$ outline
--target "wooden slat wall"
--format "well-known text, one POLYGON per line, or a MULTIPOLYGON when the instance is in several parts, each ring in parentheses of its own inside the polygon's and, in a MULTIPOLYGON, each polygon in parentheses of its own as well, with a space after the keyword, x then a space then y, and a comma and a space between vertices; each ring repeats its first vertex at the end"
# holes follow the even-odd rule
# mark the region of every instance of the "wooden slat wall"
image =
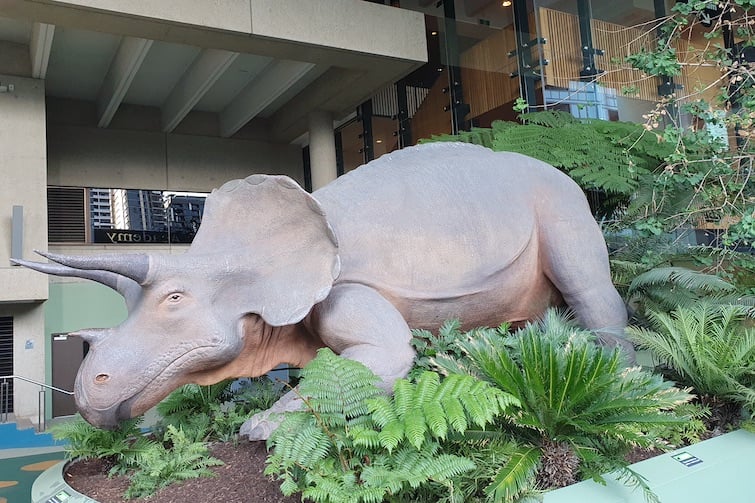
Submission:
POLYGON ((519 78, 511 78, 510 74, 517 71, 517 57, 508 57, 507 52, 516 48, 516 41, 513 26, 507 26, 463 53, 460 57, 461 75, 465 100, 470 106, 470 112, 469 117, 475 117, 501 106, 513 100, 519 96, 519 78))
MULTIPOLYGON (((657 92, 658 82, 655 77, 644 76, 637 70, 629 69, 627 65, 622 63, 625 57, 632 53, 639 52, 642 47, 652 48, 653 37, 642 29, 629 27, 593 19, 592 24, 594 46, 605 51, 604 55, 595 57, 598 68, 607 72, 597 80, 609 87, 620 90, 624 86, 635 86, 639 92, 631 97, 654 101, 658 98, 657 92), (611 59, 617 59, 619 63, 614 63, 611 59)), ((575 15, 540 7, 539 13, 541 32, 548 42, 543 46, 544 56, 550 62, 545 68, 545 85, 568 88, 570 81, 580 81, 579 74, 582 68, 582 61, 578 19, 575 15)))
POLYGON ((579 73, 582 67, 578 20, 576 16, 550 9, 540 8, 539 13, 540 29, 541 36, 547 40, 542 49, 544 57, 549 63, 544 67, 545 85, 568 88, 570 81, 579 80, 579 73))
MULTIPOLYGON (((700 65, 701 54, 707 50, 713 50, 712 44, 708 46, 708 41, 695 41, 681 38, 678 45, 679 60, 683 63, 681 76, 674 79, 685 87, 678 92, 683 101, 703 99, 710 103, 715 103, 717 96, 720 92, 720 88, 726 84, 722 80, 723 74, 719 68, 711 65, 700 65)), ((720 41, 710 41, 713 42, 724 43, 720 41)))
POLYGON ((448 86, 448 73, 445 69, 440 74, 434 85, 412 118, 411 125, 412 140, 414 145, 419 139, 428 138, 435 134, 451 133, 451 112, 442 109, 450 104, 449 94, 441 92, 443 88, 448 86))
POLYGON ((631 68, 623 61, 628 55, 640 52, 644 48, 651 50, 655 45, 655 37, 643 29, 628 27, 599 20, 592 20, 593 41, 594 46, 605 51, 604 55, 595 57, 598 68, 604 71, 598 81, 607 86, 621 91, 623 86, 635 87, 638 92, 630 97, 653 101, 657 100, 659 80, 655 77, 644 75, 639 71, 631 68), (612 62, 613 58, 617 62, 612 62))

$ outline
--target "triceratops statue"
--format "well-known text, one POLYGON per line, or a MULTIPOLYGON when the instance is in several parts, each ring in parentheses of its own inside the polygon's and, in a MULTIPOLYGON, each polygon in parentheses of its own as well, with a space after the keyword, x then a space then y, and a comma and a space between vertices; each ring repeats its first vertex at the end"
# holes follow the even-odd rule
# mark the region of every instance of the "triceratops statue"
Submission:
MULTIPOLYGON (((631 348, 621 337, 627 320, 625 305, 612 284, 605 242, 579 187, 570 178, 547 164, 515 153, 498 153, 471 144, 433 143, 386 154, 309 195, 288 177, 256 175, 228 182, 208 196, 203 221, 190 248, 182 255, 141 254, 109 254, 94 256, 63 256, 44 252, 50 263, 20 261, 16 263, 50 274, 87 278, 116 289, 125 299, 130 316, 118 327, 76 331, 91 347, 76 377, 75 396, 80 413, 92 424, 106 428, 144 412, 185 383, 212 384, 227 378, 263 375, 281 363, 303 366, 326 346, 342 356, 362 362, 381 377, 386 388, 409 371, 415 355, 410 343, 410 328, 437 329, 446 319, 459 318, 465 327, 494 326, 506 321, 516 324, 538 318, 550 306, 567 304, 583 327, 598 331, 605 342, 631 348)), ((241 429, 250 438, 266 438, 275 424, 262 412, 241 429)), ((289 392, 270 411, 287 410, 298 407, 296 396, 289 392)))

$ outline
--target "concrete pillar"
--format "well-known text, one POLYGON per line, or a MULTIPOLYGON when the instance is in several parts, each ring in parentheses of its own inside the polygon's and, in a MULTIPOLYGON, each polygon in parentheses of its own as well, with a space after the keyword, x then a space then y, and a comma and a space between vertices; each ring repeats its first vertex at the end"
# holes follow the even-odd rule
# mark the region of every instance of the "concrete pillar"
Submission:
POLYGON ((313 191, 318 189, 336 179, 337 175, 337 167, 333 123, 333 119, 331 113, 320 111, 313 111, 309 116, 308 120, 309 124, 309 143, 310 165, 313 191))
MULTIPOLYGON (((0 293, 0 316, 13 316, 13 373, 44 383, 46 374, 46 344, 44 310, 40 301, 48 297, 48 278, 44 275, 10 264, 12 226, 11 217, 13 206, 23 206, 22 241, 22 254, 26 259, 34 258, 33 249, 47 249, 47 205, 46 190, 47 184, 46 131, 44 81, 8 75, 0 75, 0 82, 3 87, 0 97, 0 164, 4 180, 0 187, 0 283, 3 287, 0 293)), ((38 400, 38 386, 16 380, 14 384, 14 411, 16 416, 37 422, 38 400)))

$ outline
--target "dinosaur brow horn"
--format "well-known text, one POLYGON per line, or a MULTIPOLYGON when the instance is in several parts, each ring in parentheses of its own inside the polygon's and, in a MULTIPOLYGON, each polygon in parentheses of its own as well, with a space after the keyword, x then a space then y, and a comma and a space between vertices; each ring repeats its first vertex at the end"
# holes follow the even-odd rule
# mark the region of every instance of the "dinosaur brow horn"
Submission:
POLYGON ((11 259, 12 263, 19 265, 44 273, 59 276, 76 277, 94 281, 111 288, 115 290, 123 296, 129 309, 135 304, 140 294, 141 289, 140 285, 131 279, 111 271, 78 269, 52 262, 48 263, 37 262, 18 259, 11 259))
POLYGON ((118 289, 118 275, 109 271, 95 270, 84 270, 70 267, 55 263, 48 263, 36 262, 18 259, 11 259, 12 263, 26 267, 43 273, 61 276, 78 277, 95 281, 116 290, 118 289))
POLYGON ((140 284, 145 283, 149 270, 149 257, 145 254, 117 254, 74 256, 62 255, 46 252, 35 251, 39 254, 53 261, 63 265, 77 269, 109 271, 129 278, 140 284))

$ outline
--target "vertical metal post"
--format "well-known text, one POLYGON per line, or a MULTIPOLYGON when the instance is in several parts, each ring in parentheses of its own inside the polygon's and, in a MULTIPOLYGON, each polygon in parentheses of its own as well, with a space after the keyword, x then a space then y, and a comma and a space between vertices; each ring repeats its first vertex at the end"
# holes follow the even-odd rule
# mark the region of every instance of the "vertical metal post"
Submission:
POLYGON ((7 379, 3 379, 0 385, 0 417, 3 419, 0 422, 5 423, 8 421, 8 415, 9 411, 8 402, 8 383, 7 379))
MULTIPOLYGON (((662 81, 658 87, 658 94, 661 96, 668 96, 674 93, 675 87, 673 76, 662 76, 658 78, 662 81)), ((666 17, 666 11, 665 0, 654 0, 654 14, 656 19, 660 19, 666 17)), ((655 35, 660 38, 662 35, 661 29, 659 27, 655 35)))
POLYGON ((460 54, 456 23, 456 18, 454 0, 443 0, 444 16, 445 48, 449 74, 449 89, 451 120, 452 129, 451 134, 457 134, 461 130, 468 129, 465 120, 469 107, 464 102, 459 58, 460 54))
MULTIPOLYGON (((744 63, 737 51, 734 35, 731 29, 731 11, 728 9, 721 13, 722 21, 722 36, 725 48, 729 54, 733 61, 739 59, 739 64, 744 63)), ((741 86, 744 84, 738 84, 731 83, 728 89, 728 93, 731 106, 738 112, 741 108, 739 101, 741 98, 741 86)), ((736 125, 734 129, 734 134, 737 147, 741 148, 746 141, 740 133, 740 126, 736 125)), ((744 47, 744 42, 742 42, 742 51, 744 47)))
POLYGON ((312 183, 312 178, 310 158, 309 146, 305 146, 302 150, 303 175, 304 179, 305 190, 311 193, 313 188, 312 183))
POLYGON ((17 205, 12 206, 12 223, 11 246, 11 258, 16 259, 23 259, 23 206, 17 205))
POLYGON ((395 88, 397 96, 398 113, 396 119, 398 123, 398 129, 397 133, 398 139, 398 144, 399 148, 403 148, 412 144, 412 140, 411 129, 408 111, 407 86, 405 79, 401 79, 396 83, 395 88))
MULTIPOLYGON (((672 76, 659 76, 660 83, 658 87, 658 96, 665 97, 672 95, 676 89, 676 85, 672 76)), ((678 116, 678 109, 673 101, 670 101, 666 107, 667 114, 664 120, 667 123, 675 121, 680 122, 680 118, 678 116)), ((656 19, 663 19, 666 15, 666 11, 665 0, 654 0, 654 14, 656 19)), ((662 36, 662 32, 659 27, 657 30, 656 36, 660 38, 662 36)))
POLYGON ((45 404, 46 392, 44 388, 40 387, 38 394, 38 432, 42 432, 46 430, 45 408, 45 404))
POLYGON ((595 50, 593 44, 591 24, 592 14, 590 0, 577 0, 577 4, 583 67, 579 74, 582 80, 591 80, 599 73, 595 66, 595 50))
POLYGON ((357 119, 361 122, 362 130, 361 137, 363 141, 363 149, 362 147, 363 159, 365 164, 374 159, 374 151, 373 132, 372 121, 373 113, 372 100, 368 100, 360 105, 357 110, 357 119))
POLYGON ((334 137, 336 150, 336 176, 339 177, 344 174, 344 165, 343 148, 342 131, 337 129, 334 133, 334 137))
POLYGON ((529 107, 533 109, 537 106, 536 79, 532 72, 532 62, 531 49, 528 45, 532 38, 527 7, 527 0, 513 0, 513 13, 516 41, 516 52, 518 60, 518 70, 520 85, 520 93, 527 103, 529 107))

